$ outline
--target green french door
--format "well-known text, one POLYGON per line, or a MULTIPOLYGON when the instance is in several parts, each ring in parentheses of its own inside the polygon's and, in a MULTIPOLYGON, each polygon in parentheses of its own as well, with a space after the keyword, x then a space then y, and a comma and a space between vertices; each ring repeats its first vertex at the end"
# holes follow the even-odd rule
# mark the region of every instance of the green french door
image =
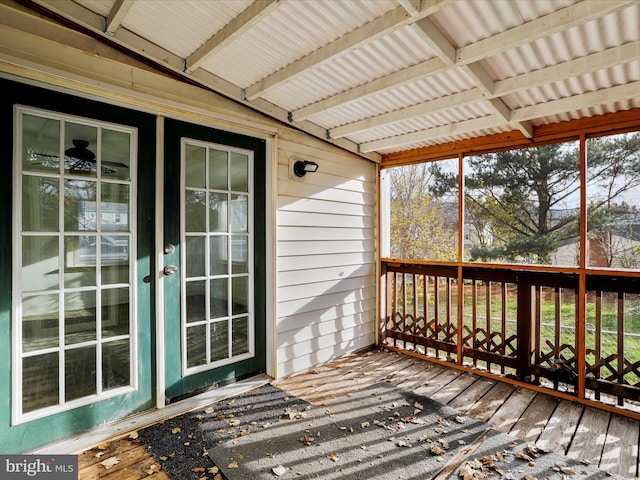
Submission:
POLYGON ((155 406, 153 384, 153 295, 153 229, 154 180, 145 172, 154 172, 155 118, 149 115, 7 81, 0 81, 5 96, 0 103, 4 124, 14 125, 1 143, 9 166, 0 193, 7 208, 0 212, 0 222, 4 225, 0 280, 0 363, 0 390, 3 406, 0 410, 0 453, 21 453, 155 406))
POLYGON ((166 119, 165 128, 165 214, 164 255, 166 396, 169 401, 227 382, 265 371, 265 144, 264 140, 166 119))

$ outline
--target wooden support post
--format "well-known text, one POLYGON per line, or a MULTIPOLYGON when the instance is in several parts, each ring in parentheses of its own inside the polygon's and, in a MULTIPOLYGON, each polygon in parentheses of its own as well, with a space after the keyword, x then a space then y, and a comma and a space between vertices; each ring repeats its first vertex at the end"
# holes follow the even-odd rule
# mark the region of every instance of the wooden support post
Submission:
POLYGON ((533 296, 533 287, 530 276, 525 274, 519 274, 517 279, 518 291, 517 332, 517 356, 518 360, 517 373, 522 380, 529 382, 531 374, 531 369, 534 359, 534 337, 533 333, 534 329, 534 318, 533 311, 534 307, 533 296))

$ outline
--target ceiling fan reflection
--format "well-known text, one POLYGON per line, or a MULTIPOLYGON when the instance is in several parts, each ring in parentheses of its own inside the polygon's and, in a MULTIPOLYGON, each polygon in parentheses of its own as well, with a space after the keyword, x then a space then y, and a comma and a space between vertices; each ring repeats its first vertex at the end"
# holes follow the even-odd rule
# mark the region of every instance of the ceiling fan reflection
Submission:
MULTIPOLYGON (((65 150, 65 155, 64 160, 68 167, 70 172, 75 173, 87 173, 97 168, 96 156, 92 151, 88 149, 89 142, 81 139, 73 139, 72 142, 74 146, 65 150)), ((118 168, 130 168, 125 163, 106 161, 101 161, 101 170, 103 174, 112 174, 116 173, 118 168)), ((58 155, 42 153, 37 152, 36 156, 59 159, 58 155)))

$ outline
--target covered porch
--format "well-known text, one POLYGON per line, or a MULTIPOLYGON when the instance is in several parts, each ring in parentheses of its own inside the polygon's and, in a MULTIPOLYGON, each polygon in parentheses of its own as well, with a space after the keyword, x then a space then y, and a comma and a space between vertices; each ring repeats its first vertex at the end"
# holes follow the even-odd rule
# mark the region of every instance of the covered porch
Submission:
MULTIPOLYGON (((590 216, 591 185, 635 161, 602 163, 604 173, 588 170, 587 149, 605 136, 632 140, 640 127, 638 0, 507 2, 400 0, 190 2, 94 1, 1 0, 0 80, 22 95, 4 100, 4 118, 15 125, 3 141, 5 156, 13 159, 14 173, 3 180, 3 240, 16 248, 3 251, 0 278, 1 388, 0 447, 22 452, 104 427, 105 438, 63 450, 80 454, 81 479, 166 478, 162 458, 155 458, 131 433, 219 403, 241 392, 221 387, 210 396, 198 397, 197 392, 262 372, 266 375, 247 389, 268 383, 314 406, 345 404, 378 383, 433 400, 487 424, 490 429, 629 479, 638 477, 640 370, 637 323, 629 327, 627 312, 640 310, 639 264, 603 263, 607 248, 619 240, 626 260, 638 261, 638 169, 621 178, 629 197, 606 196, 610 205, 633 200, 611 229, 590 216), (33 291, 27 267, 44 263, 23 254, 17 238, 55 237, 56 252, 41 259, 55 261, 56 268, 40 268, 42 276, 87 266, 72 262, 73 241, 83 230, 67 218, 51 235, 33 219, 48 219, 44 207, 36 213, 16 207, 38 196, 20 189, 30 181, 85 182, 90 172, 106 186, 131 184, 130 218, 138 219, 125 233, 137 250, 124 281, 76 286, 59 275, 53 284, 60 292, 50 329, 22 328, 30 322, 44 323, 39 311, 27 316, 18 299, 50 295, 51 284, 33 291), (493 158, 474 164, 470 157, 563 144, 557 156, 572 164, 565 186, 580 193, 543 218, 572 227, 550 250, 557 258, 534 255, 511 262, 513 255, 467 257, 467 247, 501 247, 497 228, 481 243, 486 226, 470 232, 464 201, 490 204, 491 196, 466 196, 465 175, 478 177, 493 158), (398 254, 385 236, 389 212, 384 175, 392 168, 451 161, 457 176, 435 225, 457 225, 447 242, 450 257, 398 254), (218 328, 215 289, 200 287, 220 281, 217 260, 177 255, 188 242, 211 254, 220 234, 207 209, 192 233, 185 220, 200 204, 186 202, 189 190, 219 198, 215 176, 192 174, 190 181, 208 177, 205 187, 187 183, 188 154, 182 144, 205 148, 211 172, 223 144, 230 163, 249 152, 255 160, 244 181, 225 183, 230 200, 252 196, 246 219, 258 220, 228 241, 222 255, 229 278, 245 277, 234 285, 246 298, 247 312, 226 285, 225 327, 218 328), (64 156, 76 136, 53 136, 51 152, 43 150, 35 119, 54 120, 71 131, 79 125, 127 132, 125 173, 94 164, 86 173, 65 167, 64 156), (71 336, 73 301, 86 291, 97 292, 86 305, 96 310, 85 344, 71 336), (119 297, 108 292, 128 288, 128 308, 117 337, 100 325, 119 297), (126 344, 117 392, 109 381, 109 342, 126 344), (94 364, 73 390, 81 348, 94 364), (32 166, 14 146, 24 141, 37 147, 32 166), (32 380, 32 371, 42 372, 53 394, 45 396, 32 380), (296 170, 298 164, 316 166, 307 176, 296 170), (603 304, 614 330, 604 328, 603 304), (53 167, 36 156, 60 159, 53 167), (40 367, 51 358, 49 372, 40 367)), ((218 478, 199 464, 187 467, 185 478, 218 478)), ((440 478, 465 459, 463 453, 432 476, 440 478)), ((519 211, 540 213, 525 191, 519 211)), ((58 195, 55 205, 63 212, 70 196, 58 195)), ((514 245, 524 240, 510 231, 514 245)))

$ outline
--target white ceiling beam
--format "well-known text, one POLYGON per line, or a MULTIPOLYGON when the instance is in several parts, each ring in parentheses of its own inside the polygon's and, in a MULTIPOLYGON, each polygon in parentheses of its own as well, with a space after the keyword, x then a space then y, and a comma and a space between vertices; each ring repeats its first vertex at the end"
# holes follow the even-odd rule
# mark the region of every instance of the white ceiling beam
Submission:
POLYGON ((412 25, 413 29, 422 39, 447 65, 452 66, 456 60, 456 48, 451 44, 431 21, 428 17, 418 21, 412 25))
POLYGON ((609 68, 618 65, 623 65, 640 58, 640 39, 632 42, 581 57, 520 75, 495 82, 494 95, 499 96, 504 96, 521 90, 535 88, 543 85, 609 68))
POLYGON ((189 73, 200 67, 207 57, 213 55, 234 40, 254 26, 275 9, 280 0, 256 0, 237 16, 210 38, 187 58, 185 64, 185 70, 189 73))
POLYGON ((350 32, 330 43, 325 45, 274 73, 266 77, 247 88, 246 93, 246 100, 251 101, 295 77, 320 66, 345 53, 399 28, 410 24, 418 18, 423 18, 434 13, 455 0, 432 0, 423 3, 420 12, 412 17, 402 6, 398 7, 350 32))
MULTIPOLYGON (((513 110, 511 114, 511 122, 527 122, 534 119, 582 109, 586 109, 605 104, 637 98, 640 91, 640 81, 626 84, 586 93, 513 110)), ((401 146, 419 142, 425 142, 457 134, 469 133, 480 130, 504 125, 504 121, 498 115, 492 115, 433 128, 423 131, 413 132, 385 139, 360 144, 360 152, 371 152, 384 149, 401 147, 401 146)))
POLYGON ((293 122, 297 122, 305 120, 314 115, 323 111, 341 106, 364 97, 382 92, 388 89, 394 88, 403 84, 410 83, 430 75, 436 74, 446 70, 447 66, 443 61, 438 58, 433 58, 399 71, 398 71, 327 98, 296 110, 291 113, 291 118, 293 122))
POLYGON ((591 108, 596 106, 634 99, 637 99, 640 95, 640 81, 636 81, 625 84, 585 93, 552 101, 520 108, 512 111, 512 121, 521 121, 530 120, 547 116, 562 114, 569 112, 591 108))
POLYGON ((398 7, 393 10, 358 28, 330 43, 316 50, 252 85, 246 89, 246 99, 251 101, 263 95, 272 89, 309 70, 318 67, 340 55, 347 52, 390 32, 413 19, 403 7, 398 7))
MULTIPOLYGON (((640 58, 640 40, 639 40, 579 58, 499 81, 495 82, 493 88, 495 97, 499 97, 522 90, 528 89, 618 65, 623 65, 640 58)), ((344 125, 329 130, 329 137, 334 138, 339 138, 371 129, 441 111, 448 108, 454 108, 488 99, 486 93, 477 88, 450 95, 344 125)), ((524 128, 531 129, 530 124, 524 128)))
MULTIPOLYGON (((488 103, 489 107, 498 115, 508 122, 510 117, 510 110, 504 102, 505 101, 494 97, 495 83, 477 61, 469 64, 462 65, 462 68, 485 96, 490 99, 488 103)), ((414 24, 414 28, 422 38, 436 53, 447 65, 453 66, 456 60, 456 49, 427 17, 418 21, 414 24)), ((533 128, 528 122, 524 122, 513 125, 518 129, 529 139, 533 133, 533 128)))
POLYGON ((521 121, 517 122, 511 122, 511 124, 517 128, 522 133, 525 138, 533 138, 534 132, 534 126, 528 121, 521 121))
POLYGON ((57 2, 54 0, 31 0, 36 4, 61 16, 101 34, 105 34, 105 29, 106 21, 105 17, 95 13, 79 4, 75 2, 57 2))
POLYGON ((421 0, 398 0, 398 2, 410 15, 415 16, 419 14, 421 9, 421 0))
POLYGON ((472 63, 460 65, 460 67, 480 89, 488 99, 494 96, 495 83, 478 63, 472 63))
POLYGON ((120 26, 124 18, 133 4, 133 0, 116 0, 109 13, 107 17, 106 22, 105 32, 109 35, 113 35, 117 30, 120 26))
MULTIPOLYGON (((505 32, 510 34, 507 38, 499 34, 458 49, 456 53, 457 60, 456 65, 461 67, 506 50, 520 46, 558 31, 565 18, 571 20, 574 26, 582 22, 594 19, 606 14, 612 13, 627 6, 637 0, 604 0, 597 2, 593 1, 581 2, 565 8, 557 12, 546 15, 538 19, 513 28, 505 32), (535 22, 533 28, 528 25, 535 22), (589 6, 581 5, 589 3, 589 6)), ((368 95, 374 95, 388 89, 394 88, 398 72, 394 73, 354 88, 291 112, 291 118, 295 121, 304 120, 315 114, 333 108, 337 108, 350 102, 368 95), (349 94, 353 89, 354 95, 349 94)), ((438 73, 443 69, 425 70, 420 75, 420 69, 414 69, 411 77, 405 76, 404 84, 438 73)))
POLYGON ((402 109, 389 112, 384 114, 330 129, 329 134, 329 138, 340 138, 361 132, 370 129, 422 116, 427 114, 431 114, 464 104, 473 103, 484 100, 485 97, 479 89, 474 88, 465 91, 421 103, 402 109))
POLYGON ((615 12, 625 8, 638 0, 606 0, 588 1, 579 2, 539 18, 473 43, 457 50, 457 63, 467 64, 486 58, 551 35, 615 12))
POLYGON ((410 144, 421 142, 425 142, 462 133, 497 127, 504 124, 504 120, 496 115, 490 115, 482 117, 431 128, 427 130, 413 132, 380 140, 362 143, 360 145, 360 151, 365 152, 369 152, 399 147, 410 144))

